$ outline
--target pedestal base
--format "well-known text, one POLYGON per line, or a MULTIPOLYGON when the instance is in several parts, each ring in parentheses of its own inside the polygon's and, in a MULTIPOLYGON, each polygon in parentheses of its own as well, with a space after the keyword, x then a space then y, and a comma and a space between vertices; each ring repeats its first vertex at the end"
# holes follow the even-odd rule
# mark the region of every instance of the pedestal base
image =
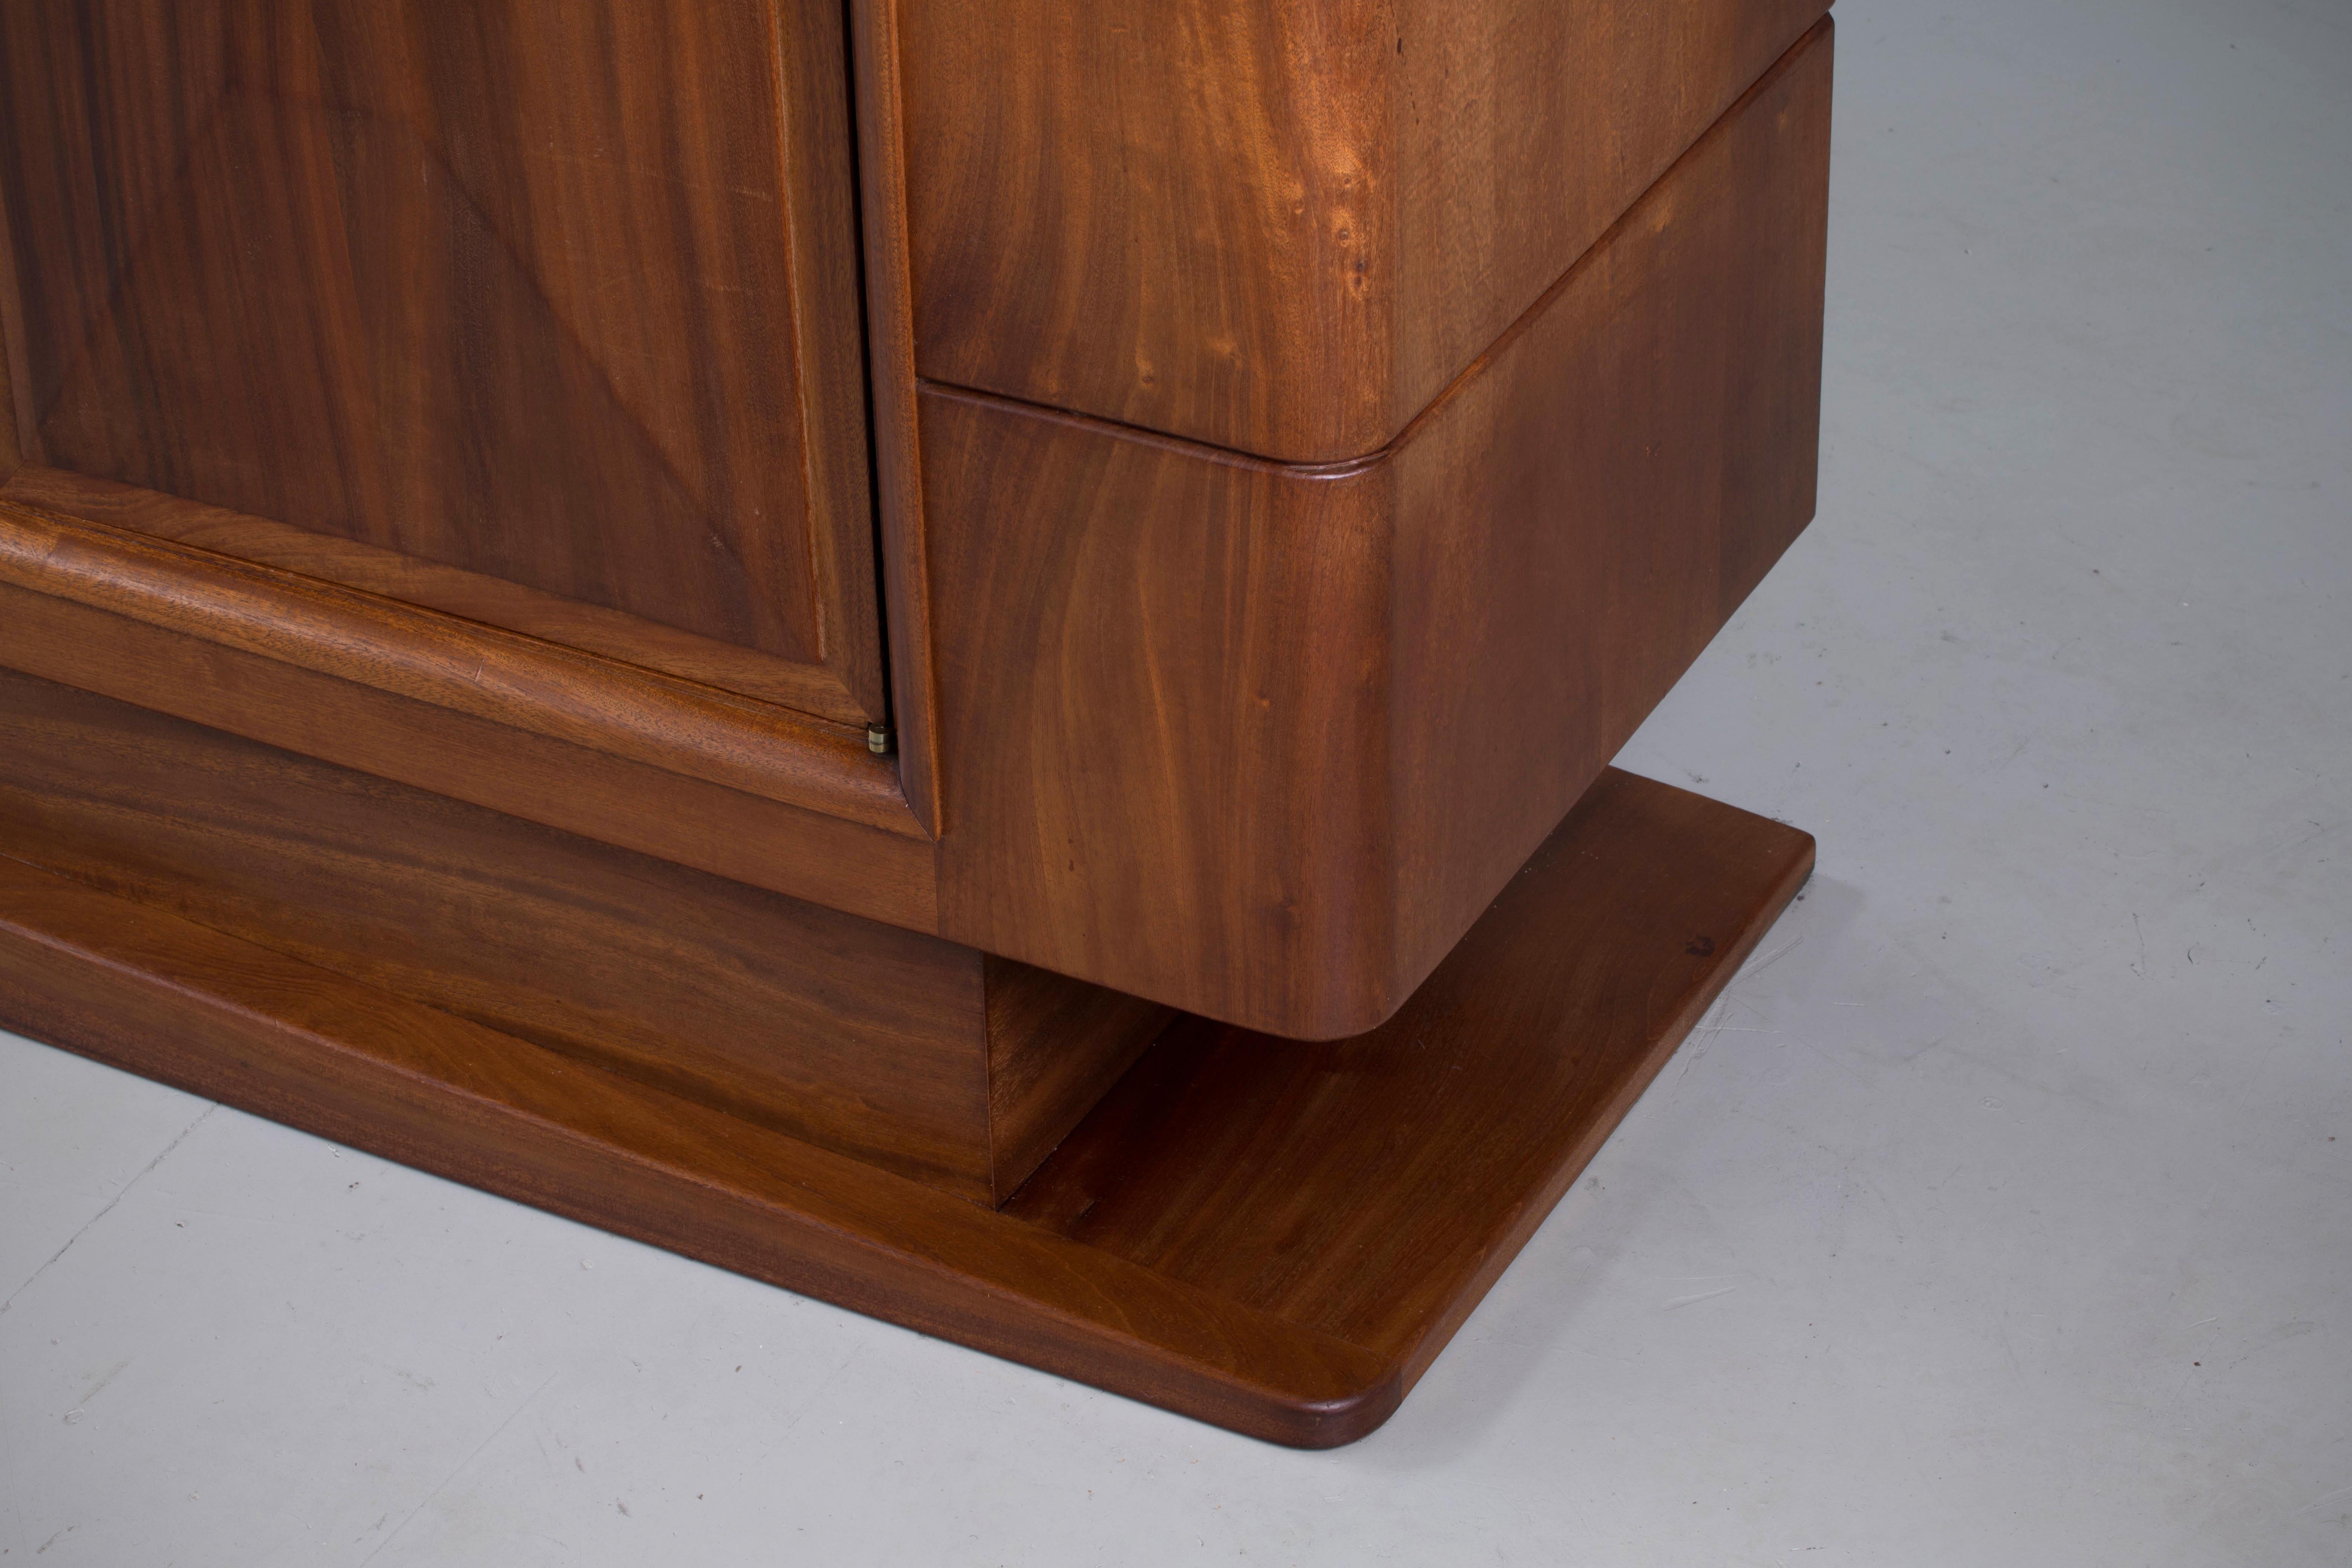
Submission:
POLYGON ((11 859, 0 858, 0 1025, 346 1143, 859 1310, 1278 1443, 1327 1447, 1361 1437, 1391 1415, 1804 881, 1813 859, 1808 835, 1687 793, 1612 770, 1604 774, 1461 943, 1390 1024, 1350 1041, 1303 1045, 1184 1018, 1163 1035, 1003 1208, 995 1210, 289 956, 11 859))

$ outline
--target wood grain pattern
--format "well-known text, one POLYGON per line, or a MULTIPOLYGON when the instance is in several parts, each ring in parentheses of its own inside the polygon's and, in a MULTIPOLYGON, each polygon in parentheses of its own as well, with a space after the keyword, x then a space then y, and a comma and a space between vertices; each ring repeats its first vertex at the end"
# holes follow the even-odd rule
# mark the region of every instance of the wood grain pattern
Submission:
POLYGON ((1165 1038, 1024 1189, 1008 1211, 1144 1266, 1396 1360, 1410 1387, 1588 1163, 1812 870, 1811 836, 1612 768, 1606 773, 1404 1008, 1377 1031, 1324 1046, 1276 1040, 1198 1020, 1165 1038))
POLYGON ((1192 1021, 1167 1036, 1002 1212, 994 1212, 269 950, 0 857, 0 1024, 395 1159, 902 1323, 1278 1442, 1321 1447, 1361 1436, 1389 1416, 1802 882, 1812 854, 1806 835, 1647 781, 1609 773, 1400 1017, 1365 1039, 1307 1047, 1192 1021))
POLYGON ((0 852, 768 1127, 993 1206, 1018 1184, 1159 1031, 1166 1010, 957 947, 12 672, 0 671, 0 852))
POLYGON ((1832 46, 1826 20, 1778 63, 1455 387, 1374 458, 1323 467, 1279 465, 944 387, 922 395, 924 502, 935 576, 958 589, 935 600, 942 756, 955 795, 940 852, 940 931, 957 941, 1275 1035, 1328 1039, 1367 1029, 1399 1006, 1578 797, 1813 513, 1817 446, 1832 46))
POLYGON ((822 725, 786 710, 561 647, 89 520, 65 518, 0 498, 0 582, 491 721, 910 837, 919 836, 888 763, 867 752, 863 733, 822 725))
POLYGON ((985 960, 988 1090, 992 1205, 1009 1198, 1176 1016, 1170 1008, 1015 963, 992 957, 985 960))
POLYGON ((0 15, 0 1024, 574 1217, 1283 1443, 1348 1442, 1393 1411, 1800 886, 1813 857, 1805 835, 1604 766, 1813 510, 1832 41, 1822 0, 1328 0, 1238 7, 1200 0, 782 0, 685 10, 640 0, 59 0, 0 15), (898 754, 876 759, 861 731, 886 712, 868 508, 859 286, 871 311, 871 418, 898 754))
POLYGON ((54 468, 21 468, 0 486, 0 500, 56 516, 95 521, 505 630, 778 706, 814 719, 845 714, 837 679, 821 665, 802 664, 606 608, 346 538, 54 468))
POLYGON ((8 328, 10 311, 5 301, 11 291, 5 283, 5 259, 9 250, 6 216, 6 203, 0 199, 0 482, 11 479, 23 466, 17 440, 16 416, 9 353, 10 333, 8 328))
POLYGON ((849 0, 857 130, 866 304, 871 430, 878 533, 889 612, 885 621, 890 658, 892 710, 903 790, 918 819, 935 836, 942 829, 935 663, 930 627, 931 574, 922 506, 915 353, 898 0, 849 0))
POLYGON ((1347 1442, 1379 1425, 1402 1397, 1397 1369, 1378 1357, 999 1214, 236 939, 0 858, 0 1024, 367 1151, 960 1342, 1276 1441, 1314 1447, 1347 1442))
POLYGON ((1344 461, 1381 448, 1542 294, 1694 141, 1828 9, 1824 0, 1308 0, 1254 6, 1207 0, 899 0, 918 361, 922 375, 1288 462, 1344 461))
POLYGON ((884 714, 866 476, 854 179, 842 15, 822 0, 689 9, 635 0, 511 0, 457 7, 426 0, 96 0, 9 7, 0 21, 0 176, 15 279, 3 306, 25 458, 348 539, 764 653, 807 668, 794 700, 847 723, 884 714))
POLYGON ((936 847, 928 839, 856 822, 825 808, 789 804, 331 675, 226 645, 202 626, 184 631, 0 581, 0 665, 606 842, 913 931, 937 931, 936 847))

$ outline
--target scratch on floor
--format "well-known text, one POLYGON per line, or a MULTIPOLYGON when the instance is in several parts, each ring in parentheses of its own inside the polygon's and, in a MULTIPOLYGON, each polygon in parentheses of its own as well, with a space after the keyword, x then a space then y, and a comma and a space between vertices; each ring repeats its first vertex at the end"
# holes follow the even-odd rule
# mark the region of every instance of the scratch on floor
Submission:
POLYGON ((2279 1345, 2315 1332, 2318 1325, 2309 1321, 2297 1321, 2284 1324, 2267 1333, 2249 1349, 2227 1363, 2224 1370, 2232 1370, 2253 1357, 2279 1345))
POLYGON ((2295 1510, 2297 1513, 2305 1512, 2322 1506, 2336 1499, 2352 1493, 2352 1485, 2347 1485, 2323 1494, 2295 1510))
POLYGON ((533 1404, 556 1379, 558 1373, 551 1373, 513 1411, 436 1485, 362 1562, 362 1568, 378 1555, 450 1484, 527 1409, 533 1404))
POLYGON ((862 1339, 825 1376, 803 1403, 801 1407, 785 1425, 783 1431, 788 1435, 815 1405, 821 1396, 862 1353, 867 1342, 862 1339))
POLYGON ((95 1384, 84 1392, 76 1402, 77 1408, 86 1405, 114 1381, 132 1363, 130 1357, 118 1362, 97 1380, 95 1384))
POLYGON ((1710 1300, 1730 1292, 1739 1288, 1737 1283, 1696 1294, 1667 1300, 1662 1306, 1662 1310, 1672 1310, 1710 1300))
POLYGON ((1727 994, 1720 996, 1710 1006, 1676 1053, 1680 1064, 1669 1091, 1669 1099, 1678 1096, 1681 1086, 1697 1062, 1704 1057, 1716 1039, 1728 1026, 1720 1021, 1727 1016, 1732 1002, 1727 994))
POLYGON ((210 1104, 161 1152, 120 1188, 102 1208, 87 1221, 45 1262, 0 1304, 0 1315, 5 1315, 22 1294, 69 1251, 78 1241, 110 1213, 135 1185, 160 1164, 219 1107, 210 1104))
POLYGON ((1771 967, 1804 943, 1805 936, 1799 932, 1781 947, 1769 955, 1748 965, 1736 979, 1743 980, 1751 979, 1771 967))
POLYGON ((1761 958, 1752 958, 1738 970, 1702 1016, 1676 1054, 1681 1063, 1669 1089, 1669 1099, 1678 1094, 1683 1081, 1704 1057, 1721 1034, 1728 1032, 1784 1033, 1775 1028, 1732 1026, 1726 1022, 1738 1000, 1734 994, 1744 984, 1763 973, 1802 944, 1805 937, 1800 932, 1779 949, 1761 958))

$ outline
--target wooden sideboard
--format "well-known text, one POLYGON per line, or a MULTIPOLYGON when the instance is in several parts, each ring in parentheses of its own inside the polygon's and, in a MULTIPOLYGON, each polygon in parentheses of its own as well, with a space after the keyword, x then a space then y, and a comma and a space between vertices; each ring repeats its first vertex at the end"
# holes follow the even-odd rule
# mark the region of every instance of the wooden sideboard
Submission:
POLYGON ((1811 868, 1807 837, 1606 765, 1813 514, 1832 44, 1823 0, 57 0, 0 13, 0 1023, 490 1189, 1281 1442, 1344 1442, 1388 1416, 1811 868))

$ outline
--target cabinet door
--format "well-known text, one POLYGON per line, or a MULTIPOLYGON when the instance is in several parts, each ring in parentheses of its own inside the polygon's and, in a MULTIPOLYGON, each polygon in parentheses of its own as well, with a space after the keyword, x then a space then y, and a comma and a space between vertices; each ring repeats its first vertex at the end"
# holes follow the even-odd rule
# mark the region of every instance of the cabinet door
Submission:
POLYGON ((820 0, 14 0, 0 11, 0 195, 7 234, 0 300, 22 468, 0 494, 502 626, 856 726, 884 712, 866 463, 852 158, 841 6, 820 0))

